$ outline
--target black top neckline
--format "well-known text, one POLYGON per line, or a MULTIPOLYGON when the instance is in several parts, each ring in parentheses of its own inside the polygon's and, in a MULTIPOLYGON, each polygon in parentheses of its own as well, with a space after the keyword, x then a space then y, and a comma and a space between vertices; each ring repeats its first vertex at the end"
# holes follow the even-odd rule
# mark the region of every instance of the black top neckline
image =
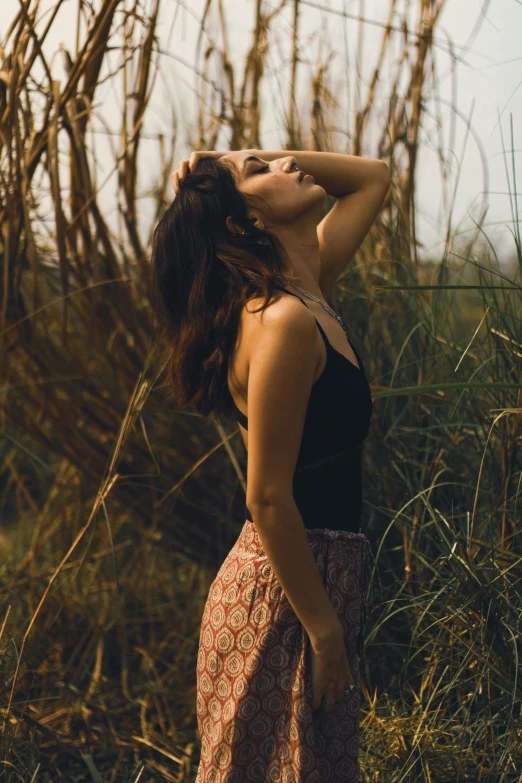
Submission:
MULTIPOLYGON (((323 337, 327 348, 329 348, 341 357, 341 358, 346 360, 351 367, 365 376, 363 364, 354 346, 348 336, 347 334, 346 337, 347 341, 353 351, 360 366, 355 365, 352 361, 332 345, 322 326, 317 318, 310 309, 306 302, 299 296, 293 292, 283 287, 275 286, 277 288, 296 297, 310 310, 323 337)), ((319 377, 314 383, 313 386, 318 382, 324 373, 324 367, 323 371, 319 377)))

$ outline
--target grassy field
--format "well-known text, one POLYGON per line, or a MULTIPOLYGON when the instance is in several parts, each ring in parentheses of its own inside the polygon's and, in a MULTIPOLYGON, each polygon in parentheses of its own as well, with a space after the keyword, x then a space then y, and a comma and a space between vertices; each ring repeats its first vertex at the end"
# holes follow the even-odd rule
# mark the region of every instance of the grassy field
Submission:
MULTIPOLYGON (((203 604, 214 575, 241 529, 244 489, 241 440, 235 423, 164 405, 161 361, 154 352, 154 322, 149 299, 149 240, 154 223, 171 199, 170 173, 177 161, 183 117, 175 117, 173 139, 155 132, 150 99, 166 61, 158 42, 160 0, 99 0, 91 6, 76 0, 77 24, 61 53, 65 79, 54 78, 46 42, 64 2, 60 0, 44 15, 37 0, 25 0, 9 25, 0 50, 0 434, 0 780, 12 783, 193 781, 199 758, 195 705, 196 651, 203 604), (112 215, 107 214, 104 186, 108 168, 96 150, 101 126, 114 153, 108 171, 115 179, 112 215), (143 222, 141 178, 151 166, 141 148, 155 148, 159 164, 148 198, 148 223, 143 222), (120 95, 119 127, 109 126, 116 106, 98 97, 109 82, 120 95)), ((384 602, 370 622, 363 685, 361 770, 363 782, 520 783, 522 764, 521 674, 522 480, 522 254, 514 181, 512 266, 501 265, 480 217, 465 243, 449 225, 438 256, 426 258, 417 239, 415 188, 425 107, 437 94, 438 21, 445 1, 413 0, 409 14, 392 0, 378 51, 366 51, 361 33, 355 64, 372 60, 371 83, 359 89, 345 151, 386 159, 391 173, 391 189, 374 227, 328 297, 349 324, 352 338, 363 354, 374 400, 372 427, 365 449, 365 527, 382 574, 384 602), (385 74, 393 76, 383 101, 385 74)), ((295 109, 302 5, 298 0, 265 6, 253 1, 249 51, 239 69, 228 51, 226 5, 209 0, 200 22, 214 45, 199 47, 194 68, 199 106, 191 146, 216 150, 219 133, 226 133, 230 149, 260 148, 261 89, 280 14, 289 10, 293 31, 282 149, 336 150, 331 130, 339 121, 327 53, 318 58, 309 86, 309 105, 295 109)), ((514 128, 504 152, 506 171, 513 172, 514 128)), ((442 173, 451 169, 442 142, 438 146, 442 173)))

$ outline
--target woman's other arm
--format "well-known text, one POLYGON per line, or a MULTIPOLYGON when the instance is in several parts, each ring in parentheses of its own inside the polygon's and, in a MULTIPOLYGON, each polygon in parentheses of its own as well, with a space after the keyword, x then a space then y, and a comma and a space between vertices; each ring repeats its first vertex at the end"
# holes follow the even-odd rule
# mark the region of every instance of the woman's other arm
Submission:
POLYGON ((269 162, 282 157, 291 156, 295 157, 299 168, 313 176, 316 183, 325 189, 327 193, 337 198, 341 198, 345 196, 370 187, 377 186, 382 189, 389 184, 389 175, 387 163, 380 159, 368 158, 341 153, 293 150, 258 150, 254 149, 247 151, 269 162))

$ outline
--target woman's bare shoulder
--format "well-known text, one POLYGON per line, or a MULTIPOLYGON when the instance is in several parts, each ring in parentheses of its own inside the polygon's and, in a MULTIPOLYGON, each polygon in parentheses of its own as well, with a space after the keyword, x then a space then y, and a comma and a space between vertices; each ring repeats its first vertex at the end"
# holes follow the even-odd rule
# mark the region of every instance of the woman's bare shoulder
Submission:
POLYGON ((310 310, 294 297, 276 290, 265 309, 261 309, 265 297, 259 296, 250 298, 242 308, 234 358, 233 386, 241 399, 245 398, 250 366, 256 347, 266 337, 271 340, 276 338, 279 331, 284 330, 293 324, 297 326, 312 322, 315 326, 313 315, 310 310))
POLYGON ((305 314, 304 319, 309 318, 310 312, 297 298, 280 290, 275 290, 272 295, 266 307, 261 309, 264 302, 264 296, 256 296, 249 299, 243 307, 242 316, 246 319, 257 324, 262 323, 264 316, 269 313, 271 318, 292 318, 294 314, 304 311, 305 314))

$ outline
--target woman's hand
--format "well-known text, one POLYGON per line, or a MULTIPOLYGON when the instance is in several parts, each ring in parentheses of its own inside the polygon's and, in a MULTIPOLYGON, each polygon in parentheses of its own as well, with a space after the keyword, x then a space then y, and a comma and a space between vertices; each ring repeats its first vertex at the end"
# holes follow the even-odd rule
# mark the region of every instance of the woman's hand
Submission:
POLYGON ((172 173, 172 181, 175 193, 177 195, 179 191, 179 183, 189 172, 193 172, 197 167, 199 161, 205 158, 211 158, 218 159, 227 153, 227 151, 193 151, 191 154, 189 159, 185 159, 181 161, 176 171, 172 173))
POLYGON ((189 159, 185 159, 180 162, 176 171, 172 173, 172 182, 176 196, 179 192, 179 183, 189 172, 193 172, 197 167, 199 161, 205 158, 218 158, 227 153, 224 152, 209 151, 193 151, 191 154, 189 159))
MULTIPOLYGON (((341 701, 349 696, 343 692, 354 682, 348 660, 341 627, 340 632, 336 634, 327 642, 319 646, 311 644, 311 671, 313 696, 311 709, 316 710, 323 705, 323 697, 330 702, 334 701, 341 701)), ((335 703, 324 704, 324 710, 329 713, 334 711, 335 703)))

